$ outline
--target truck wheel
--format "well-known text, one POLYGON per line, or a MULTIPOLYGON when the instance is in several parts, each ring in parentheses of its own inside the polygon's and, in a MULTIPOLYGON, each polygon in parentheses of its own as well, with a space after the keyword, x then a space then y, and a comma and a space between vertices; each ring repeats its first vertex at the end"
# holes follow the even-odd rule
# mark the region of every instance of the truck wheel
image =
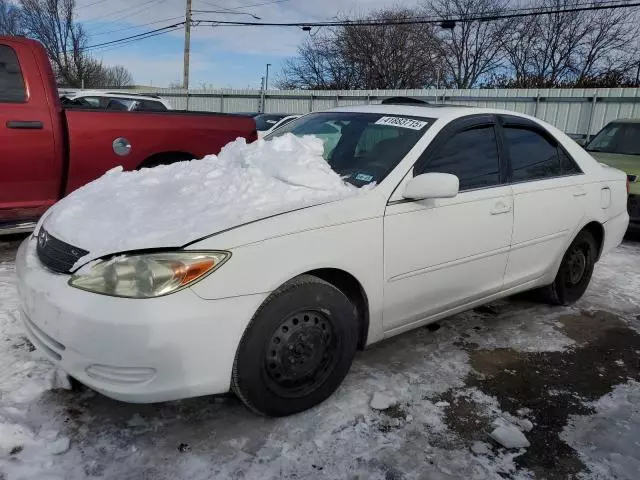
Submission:
POLYGON ((160 154, 149 157, 136 169, 139 170, 145 168, 153 168, 162 165, 167 165, 183 161, 193 160, 194 156, 187 153, 177 152, 173 153, 160 154))
POLYGON ((331 284, 311 275, 302 275, 284 285, 270 295, 254 316, 243 336, 237 351, 232 374, 232 390, 253 411, 266 416, 285 416, 308 409, 322 402, 336 390, 350 369, 355 353, 357 342, 357 321, 355 309, 346 296, 331 284))
POLYGON ((569 247, 565 254, 554 282, 550 285, 540 290, 543 299, 548 303, 556 305, 569 305, 574 303, 582 297, 590 282, 593 272, 597 255, 597 247, 595 239, 590 232, 583 230, 577 236, 569 247))

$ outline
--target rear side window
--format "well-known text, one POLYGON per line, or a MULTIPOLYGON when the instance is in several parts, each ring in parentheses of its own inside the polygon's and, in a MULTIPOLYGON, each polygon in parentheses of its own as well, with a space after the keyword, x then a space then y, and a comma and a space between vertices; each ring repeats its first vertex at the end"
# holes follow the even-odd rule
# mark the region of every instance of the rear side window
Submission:
POLYGON ((517 127, 505 127, 504 131, 506 143, 510 156, 514 182, 530 181, 560 176, 562 172, 557 143, 533 130, 517 127))
POLYGON ((168 109, 162 103, 154 101, 146 100, 138 100, 137 105, 135 109, 137 111, 165 111, 168 109))
POLYGON ((417 165, 413 175, 433 172, 454 174, 459 178, 460 186, 460 191, 489 187, 500 184, 500 164, 494 126, 484 126, 456 133, 449 139, 423 167, 417 165))
POLYGON ((578 175, 583 173, 579 166, 576 163, 565 150, 558 146, 558 148, 563 176, 564 175, 578 175))
POLYGON ((21 103, 26 101, 26 91, 21 70, 16 53, 12 48, 6 45, 0 45, 0 102, 9 103, 21 103))

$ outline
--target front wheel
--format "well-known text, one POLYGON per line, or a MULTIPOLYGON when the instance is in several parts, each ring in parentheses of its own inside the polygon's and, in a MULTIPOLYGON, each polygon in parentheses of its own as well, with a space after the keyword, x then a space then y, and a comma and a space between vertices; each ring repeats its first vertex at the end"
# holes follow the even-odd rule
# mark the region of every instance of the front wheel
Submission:
POLYGON ((557 275, 553 283, 540 291, 548 303, 559 305, 569 305, 574 303, 582 297, 590 282, 596 261, 597 251, 596 241, 590 232, 584 230, 579 233, 565 253, 557 275))
POLYGON ((232 389, 247 406, 258 413, 269 416, 285 416, 308 409, 328 398, 338 387, 346 375, 352 363, 357 343, 357 319, 355 309, 346 296, 332 285, 314 276, 304 275, 293 280, 271 294, 252 319, 239 345, 234 364, 232 379, 232 389))

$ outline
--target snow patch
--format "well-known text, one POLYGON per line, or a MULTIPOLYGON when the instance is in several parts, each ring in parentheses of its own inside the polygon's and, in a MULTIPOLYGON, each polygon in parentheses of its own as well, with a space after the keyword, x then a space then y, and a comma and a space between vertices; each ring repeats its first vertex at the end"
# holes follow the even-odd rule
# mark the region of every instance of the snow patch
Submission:
POLYGON ((364 191, 344 182, 323 158, 323 141, 313 136, 298 137, 288 134, 269 141, 262 140, 249 144, 241 138, 225 146, 219 154, 207 156, 203 160, 184 162, 131 172, 114 169, 60 201, 48 214, 45 227, 51 234, 69 243, 90 251, 89 255, 79 261, 76 266, 104 255, 124 251, 155 247, 179 246, 202 237, 255 220, 305 207, 338 200, 364 191))
POLYGON ((385 410, 395 405, 398 402, 395 398, 380 392, 375 392, 370 402, 371 409, 380 410, 385 410))
POLYGON ((504 425, 496 428, 490 433, 491 438, 492 438, 506 448, 515 449, 530 447, 530 443, 521 431, 515 425, 504 425))
POLYGON ((576 450, 591 472, 588 478, 598 480, 614 478, 622 480, 636 480, 640 471, 640 461, 638 454, 640 423, 640 382, 630 381, 628 383, 616 386, 613 391, 594 402, 586 403, 587 406, 594 408, 595 413, 591 415, 575 415, 571 417, 560 436, 569 445, 576 450))

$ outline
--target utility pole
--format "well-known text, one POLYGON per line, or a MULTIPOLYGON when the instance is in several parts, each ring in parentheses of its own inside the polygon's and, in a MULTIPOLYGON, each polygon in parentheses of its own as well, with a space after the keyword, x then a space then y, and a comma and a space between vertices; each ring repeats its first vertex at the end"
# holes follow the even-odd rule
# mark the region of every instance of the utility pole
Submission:
POLYGON ((267 63, 266 66, 265 86, 265 90, 268 90, 269 72, 269 67, 272 65, 269 63, 267 63))
POLYGON ((264 113, 265 93, 265 78, 263 75, 261 78, 261 92, 259 109, 259 113, 264 113))
POLYGON ((192 0, 186 0, 185 28, 184 60, 183 81, 183 88, 188 90, 189 86, 189 79, 190 57, 190 39, 191 29, 192 7, 192 0))

